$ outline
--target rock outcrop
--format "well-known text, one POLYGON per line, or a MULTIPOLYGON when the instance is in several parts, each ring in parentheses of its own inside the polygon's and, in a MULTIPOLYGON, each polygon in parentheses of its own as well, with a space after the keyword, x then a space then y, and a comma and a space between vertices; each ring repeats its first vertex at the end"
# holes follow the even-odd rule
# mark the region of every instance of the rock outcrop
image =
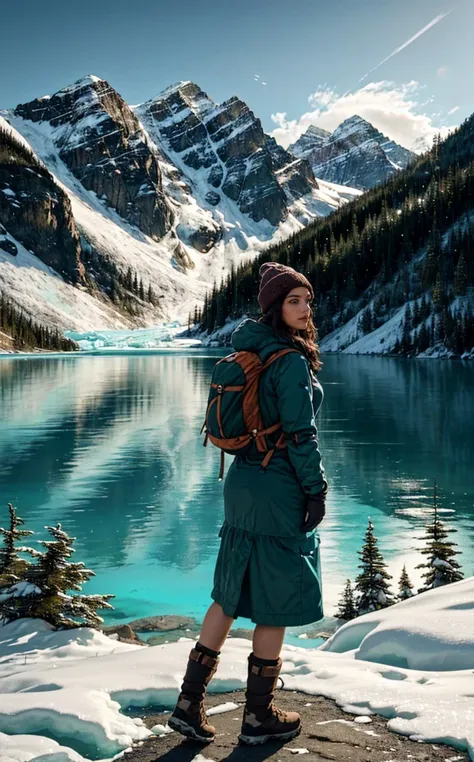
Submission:
MULTIPOLYGON (((4 121, 0 128, 0 213, 3 235, 8 233, 30 250, 47 265, 55 270, 71 283, 81 283, 84 276, 84 266, 81 260, 82 252, 80 238, 73 216, 69 199, 34 153, 24 145, 4 121)), ((1 248, 14 257, 18 251, 15 244, 2 236, 0 243, 1 248)))

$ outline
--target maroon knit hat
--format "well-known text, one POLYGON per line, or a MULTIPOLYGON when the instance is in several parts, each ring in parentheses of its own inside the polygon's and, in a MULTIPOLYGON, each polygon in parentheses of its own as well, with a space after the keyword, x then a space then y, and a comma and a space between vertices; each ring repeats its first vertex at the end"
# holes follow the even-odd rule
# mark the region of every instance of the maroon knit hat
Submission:
POLYGON ((313 299, 314 295, 313 289, 311 284, 305 276, 292 268, 275 262, 267 262, 262 264, 259 270, 260 280, 258 299, 259 304, 263 313, 266 313, 272 305, 280 296, 285 295, 294 288, 305 286, 309 291, 313 299))

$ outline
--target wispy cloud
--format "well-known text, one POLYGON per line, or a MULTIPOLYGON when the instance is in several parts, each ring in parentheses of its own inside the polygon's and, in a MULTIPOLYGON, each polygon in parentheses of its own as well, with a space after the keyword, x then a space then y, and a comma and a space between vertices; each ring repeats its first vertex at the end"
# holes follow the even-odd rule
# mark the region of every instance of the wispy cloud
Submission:
POLYGON ((460 106, 456 105, 458 106, 454 106, 451 110, 448 111, 448 115, 451 115, 455 113, 459 110, 460 110, 460 106))
POLYGON ((254 77, 255 80, 259 80, 260 79, 260 75, 259 74, 255 74, 254 77))
POLYGON ((430 21, 430 22, 417 32, 405 42, 394 50, 385 58, 365 74, 359 81, 360 84, 371 74, 392 58, 397 55, 423 35, 433 27, 449 15, 453 9, 452 10, 440 14, 430 21))
POLYGON ((439 66, 436 72, 438 78, 443 78, 447 75, 449 70, 447 66, 439 66))
POLYGON ((407 148, 414 149, 425 143, 431 144, 434 135, 440 133, 445 136, 452 127, 442 127, 437 117, 421 112, 421 108, 429 104, 423 97, 423 90, 417 82, 411 82, 401 85, 386 81, 370 82, 355 92, 342 95, 327 87, 320 88, 309 97, 310 111, 305 113, 298 119, 288 120, 285 111, 271 115, 276 127, 271 134, 285 148, 298 139, 312 124, 332 132, 343 120, 356 114, 367 120, 383 133, 407 148))

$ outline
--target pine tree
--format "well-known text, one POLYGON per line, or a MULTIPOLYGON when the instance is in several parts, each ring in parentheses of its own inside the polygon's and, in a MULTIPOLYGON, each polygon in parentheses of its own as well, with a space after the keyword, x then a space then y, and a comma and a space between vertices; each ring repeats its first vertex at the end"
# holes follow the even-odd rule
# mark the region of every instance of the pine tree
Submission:
POLYGON ((433 244, 432 239, 428 243, 426 256, 424 262, 422 278, 424 288, 428 289, 434 285, 436 279, 436 275, 438 271, 438 255, 433 244))
POLYGON ((438 514, 437 489, 436 479, 434 481, 434 492, 433 521, 426 528, 427 546, 421 550, 422 554, 428 556, 427 563, 418 564, 417 568, 426 569, 426 572, 422 575, 425 582, 424 586, 417 592, 422 592, 455 582, 460 581, 463 577, 460 564, 456 561, 455 557, 460 552, 453 549, 458 545, 448 540, 449 534, 455 533, 457 529, 446 529, 444 525, 440 520, 438 514))
POLYGON ((16 514, 16 510, 10 502, 8 506, 10 517, 10 528, 7 530, 0 526, 0 533, 3 537, 3 546, 0 550, 0 588, 12 586, 21 580, 24 580, 30 564, 27 560, 18 556, 18 553, 25 553, 34 557, 39 555, 33 548, 22 546, 16 548, 15 543, 23 538, 31 536, 33 531, 19 528, 24 524, 24 520, 16 514))
POLYGON ((412 324, 414 327, 418 326, 419 322, 420 322, 421 314, 420 307, 417 299, 415 299, 413 309, 412 324))
POLYGON ((336 613, 336 617, 347 621, 351 620, 357 617, 357 612, 354 600, 354 592, 351 584, 351 580, 347 579, 345 587, 338 605, 338 609, 336 613))
POLYGON ((31 564, 28 560, 19 556, 19 552, 36 558, 40 553, 32 548, 22 545, 16 548, 16 542, 32 535, 33 531, 18 528, 24 524, 24 520, 18 516, 12 504, 8 504, 10 516, 10 526, 8 530, 0 526, 0 533, 3 537, 3 546, 0 550, 0 618, 8 621, 25 615, 25 606, 28 602, 30 593, 34 590, 34 586, 30 585, 26 580, 31 564))
POLYGON ((407 600, 409 598, 413 596, 413 591, 414 586, 411 581, 406 570, 406 566, 404 564, 400 578, 399 583, 399 592, 398 597, 399 601, 407 600))
POLYGON ((438 272, 436 277, 436 281, 433 289, 432 296, 433 305, 438 309, 442 309, 441 308, 445 302, 445 291, 440 271, 438 272))
POLYGON ((412 314, 410 304, 408 301, 405 308, 403 321, 402 334, 401 344, 404 352, 409 352, 412 348, 412 341, 411 337, 412 325, 412 314))
POLYGON ((359 320, 359 325, 361 330, 364 335, 370 333, 373 329, 373 324, 374 318, 372 310, 369 304, 364 310, 359 320))
POLYGON ((454 290, 456 295, 466 295, 467 280, 467 276, 466 261, 464 256, 464 252, 461 252, 458 261, 455 271, 454 278, 454 290))
POLYGON ((355 588, 358 594, 356 600, 357 616, 392 605, 394 601, 389 588, 389 580, 393 578, 386 571, 387 566, 378 548, 373 525, 369 519, 362 550, 358 552, 362 562, 358 567, 363 570, 356 579, 355 588))
POLYGON ((40 554, 39 562, 30 569, 29 579, 41 592, 33 598, 29 611, 28 616, 40 618, 50 623, 55 627, 66 628, 85 626, 97 627, 104 621, 97 613, 97 609, 106 608, 113 608, 108 602, 114 595, 69 595, 68 590, 81 591, 82 585, 95 575, 91 570, 85 568, 83 562, 75 563, 67 561, 75 551, 72 546, 75 539, 68 536, 59 523, 56 527, 46 527, 54 539, 50 541, 40 541, 46 551, 40 554))

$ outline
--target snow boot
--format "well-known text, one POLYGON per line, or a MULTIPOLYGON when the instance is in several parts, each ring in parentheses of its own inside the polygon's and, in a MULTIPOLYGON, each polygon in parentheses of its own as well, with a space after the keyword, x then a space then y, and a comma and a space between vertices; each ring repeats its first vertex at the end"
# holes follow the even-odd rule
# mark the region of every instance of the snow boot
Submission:
POLYGON ((301 718, 296 712, 285 712, 274 706, 273 699, 282 664, 281 658, 272 662, 255 657, 253 653, 248 657, 248 677, 245 706, 241 731, 239 738, 240 742, 251 745, 262 744, 269 740, 274 739, 282 741, 290 740, 298 735, 301 730, 301 718))
POLYGON ((208 723, 203 704, 207 686, 215 672, 219 661, 218 657, 219 653, 197 643, 190 653, 187 667, 177 704, 168 722, 169 727, 187 737, 207 744, 214 740, 216 732, 215 728, 208 723))

